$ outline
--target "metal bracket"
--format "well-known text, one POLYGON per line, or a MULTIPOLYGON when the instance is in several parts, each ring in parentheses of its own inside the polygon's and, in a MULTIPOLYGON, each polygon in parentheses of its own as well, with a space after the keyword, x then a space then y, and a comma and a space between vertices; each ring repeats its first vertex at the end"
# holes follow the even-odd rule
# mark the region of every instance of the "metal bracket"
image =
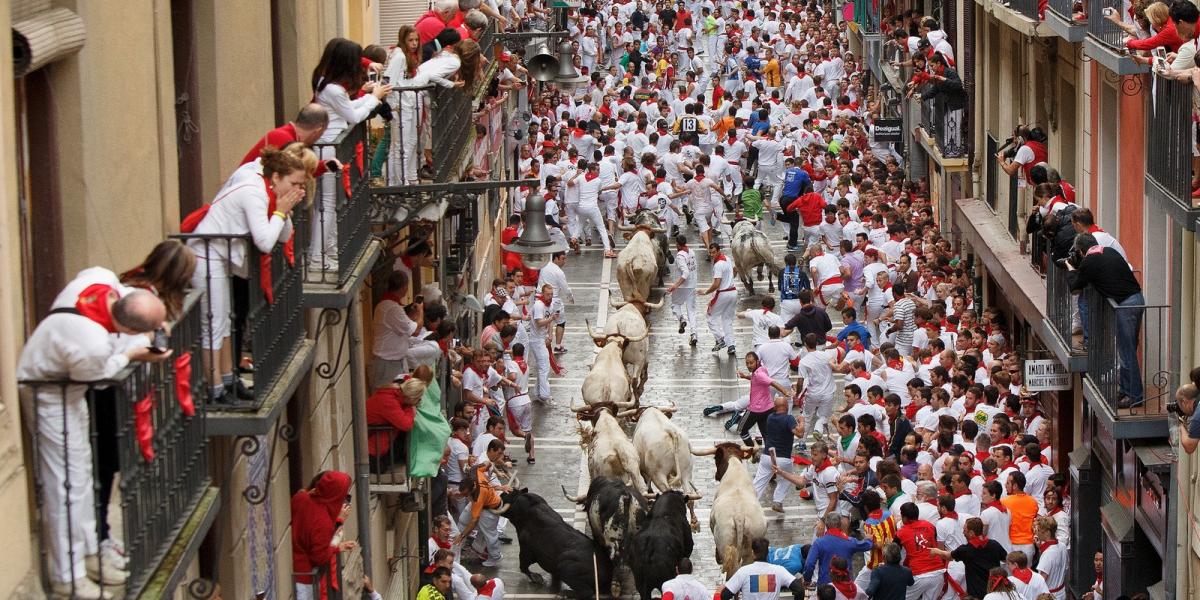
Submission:
POLYGON ((447 206, 459 211, 472 206, 478 196, 490 190, 526 186, 535 186, 540 183, 538 179, 521 179, 519 180, 471 181, 381 187, 373 188, 371 194, 373 220, 389 225, 384 232, 377 233, 378 237, 387 238, 412 220, 433 220, 420 218, 419 213, 427 207, 443 201, 447 202, 447 206))

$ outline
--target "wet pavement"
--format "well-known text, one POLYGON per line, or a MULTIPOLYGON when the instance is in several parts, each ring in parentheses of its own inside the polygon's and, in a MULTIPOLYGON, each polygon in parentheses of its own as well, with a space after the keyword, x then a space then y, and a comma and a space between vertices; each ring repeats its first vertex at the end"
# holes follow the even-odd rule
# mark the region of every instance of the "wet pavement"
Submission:
MULTIPOLYGON (((570 402, 582 404, 580 387, 594 357, 596 348, 585 331, 585 318, 597 329, 614 309, 607 308, 610 294, 618 302, 621 298, 614 271, 615 259, 605 259, 597 246, 569 257, 565 270, 576 301, 567 305, 566 353, 558 356, 565 373, 550 378, 554 404, 534 403, 537 465, 527 465, 520 440, 510 443, 509 455, 514 459, 521 485, 543 496, 567 521, 586 532, 585 516, 561 493, 560 484, 573 493, 585 494, 589 478, 570 402)), ((708 297, 698 297, 697 302, 698 346, 689 346, 687 334, 680 335, 668 304, 650 314, 649 380, 641 399, 642 405, 667 406, 674 402, 679 408, 672 420, 689 435, 693 447, 709 446, 715 441, 737 441, 737 436, 722 429, 725 418, 705 418, 700 411, 707 406, 748 394, 749 383, 736 377, 737 368, 744 368, 744 352, 751 349, 752 327, 748 321, 735 320, 738 356, 709 352, 714 343, 703 317, 708 297)), ((701 529, 695 535, 692 559, 697 577, 714 591, 724 580, 716 561, 708 522, 714 486, 714 460, 698 456, 694 462, 692 481, 706 496, 695 505, 701 529)), ((782 515, 764 508, 771 546, 810 542, 816 513, 812 502, 792 494, 782 515)), ((519 572, 517 541, 505 547, 501 568, 483 571, 504 581, 507 599, 556 598, 549 588, 536 585, 519 572)), ((701 269, 697 287, 703 291, 711 281, 711 265, 694 230, 688 232, 701 269)), ((750 296, 738 282, 738 311, 757 307, 766 289, 765 280, 755 288, 759 295, 750 296)), ((785 227, 764 225, 782 265, 785 227)), ((622 570, 627 583, 623 597, 635 598, 630 574, 622 570)), ((664 291, 658 287, 652 294, 652 302, 660 299, 664 291)), ((474 572, 480 569, 478 562, 463 563, 474 572)), ((507 535, 517 538, 511 524, 507 535)), ((544 573, 536 564, 531 570, 544 573)))

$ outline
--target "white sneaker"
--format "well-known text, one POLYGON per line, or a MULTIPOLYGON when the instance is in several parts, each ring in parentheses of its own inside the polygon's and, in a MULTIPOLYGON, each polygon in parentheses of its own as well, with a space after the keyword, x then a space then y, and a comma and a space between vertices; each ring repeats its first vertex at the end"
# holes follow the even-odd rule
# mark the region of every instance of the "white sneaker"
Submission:
POLYGON ((56 582, 52 584, 51 593, 54 598, 70 599, 75 600, 109 600, 113 597, 111 593, 100 588, 96 583, 85 577, 71 582, 56 582))
POLYGON ((110 562, 106 559, 103 559, 103 568, 101 571, 102 561, 101 555, 90 555, 85 558, 85 566, 88 576, 91 580, 106 586, 117 586, 124 585, 128 577, 128 572, 110 562))
POLYGON ((125 555, 125 550, 122 542, 113 538, 109 538, 100 543, 100 556, 102 561, 107 565, 113 565, 124 570, 128 565, 128 559, 125 555))

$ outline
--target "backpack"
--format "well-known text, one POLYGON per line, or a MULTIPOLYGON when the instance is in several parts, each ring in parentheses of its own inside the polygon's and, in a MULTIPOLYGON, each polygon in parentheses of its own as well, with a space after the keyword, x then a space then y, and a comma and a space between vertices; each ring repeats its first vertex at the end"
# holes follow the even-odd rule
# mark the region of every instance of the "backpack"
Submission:
POLYGON ((798 299, 798 294, 801 289, 810 289, 811 285, 806 274, 797 266, 793 267, 785 267, 779 279, 779 283, 782 300, 791 300, 798 299))

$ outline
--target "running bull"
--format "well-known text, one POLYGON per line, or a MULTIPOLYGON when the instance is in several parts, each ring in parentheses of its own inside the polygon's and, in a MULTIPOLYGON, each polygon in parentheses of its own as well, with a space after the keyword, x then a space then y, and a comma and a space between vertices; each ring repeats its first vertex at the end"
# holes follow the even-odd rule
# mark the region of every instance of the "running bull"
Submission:
POLYGON ((749 474, 742 461, 753 457, 754 449, 727 442, 702 450, 692 450, 692 454, 699 456, 713 455, 716 462, 716 479, 719 483, 716 491, 710 516, 710 528, 712 532, 716 559, 728 580, 741 566, 752 563, 755 559, 751 545, 752 540, 766 536, 766 522, 749 474))
POLYGON ((769 293, 775 293, 773 275, 783 268, 777 263, 768 239, 764 233, 756 229, 754 221, 740 220, 734 223, 730 243, 735 272, 751 295, 755 294, 751 270, 757 269, 757 277, 760 282, 763 278, 762 268, 766 265, 769 293))
MULTIPOLYGON (((646 503, 644 498, 619 479, 603 476, 596 476, 591 481, 586 494, 571 497, 563 485, 563 494, 569 500, 582 506, 586 515, 591 537, 598 545, 606 550, 615 570, 619 568, 631 537, 637 533, 646 511, 646 503)), ((620 597, 620 584, 615 579, 610 590, 613 597, 620 597)))
POLYGON ((567 523, 542 497, 523 488, 502 494, 503 505, 498 511, 511 522, 516 530, 519 544, 519 568, 534 584, 545 585, 542 575, 530 572, 530 566, 535 563, 550 575, 552 591, 557 592, 560 585, 565 583, 575 594, 577 598, 588 599, 594 598, 596 588, 611 589, 613 567, 608 555, 597 548, 593 540, 567 523))

